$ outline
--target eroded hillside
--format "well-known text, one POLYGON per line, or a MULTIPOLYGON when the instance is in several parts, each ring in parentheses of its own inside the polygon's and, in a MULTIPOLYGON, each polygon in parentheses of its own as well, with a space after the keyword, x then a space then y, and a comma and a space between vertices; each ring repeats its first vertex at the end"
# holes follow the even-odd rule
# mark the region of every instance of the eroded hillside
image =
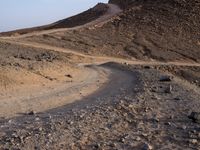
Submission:
MULTIPOLYGON (((96 26, 73 31, 69 31, 61 33, 54 33, 25 39, 27 40, 41 42, 54 45, 58 43, 64 47, 73 49, 90 54, 105 55, 132 58, 147 60, 174 61, 178 61, 199 62, 200 58, 200 41, 199 37, 200 25, 200 18, 199 9, 200 5, 198 1, 178 1, 172 0, 168 1, 164 0, 159 1, 149 0, 145 1, 140 0, 136 1, 123 1, 129 4, 122 13, 115 17, 109 22, 101 26, 96 25, 96 26)), ((124 3, 122 5, 124 8, 124 3)))

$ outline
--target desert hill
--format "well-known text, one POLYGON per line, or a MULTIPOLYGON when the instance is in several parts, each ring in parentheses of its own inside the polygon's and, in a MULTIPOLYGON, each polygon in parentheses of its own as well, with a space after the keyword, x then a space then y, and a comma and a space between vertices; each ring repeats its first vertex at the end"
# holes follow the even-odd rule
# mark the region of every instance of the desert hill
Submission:
POLYGON ((107 23, 102 26, 97 26, 93 28, 87 28, 76 31, 77 32, 70 31, 60 34, 50 34, 45 37, 40 37, 38 36, 34 38, 31 37, 31 41, 44 42, 50 44, 59 43, 58 37, 60 37, 63 47, 75 49, 84 52, 92 54, 105 55, 141 59, 146 60, 175 61, 182 61, 199 62, 200 58, 200 51, 199 53, 200 45, 199 37, 200 25, 200 15, 199 9, 200 5, 198 1, 185 1, 181 0, 177 1, 173 0, 158 0, 118 1, 112 0, 111 3, 116 3, 123 7, 124 11, 107 23))
POLYGON ((24 34, 37 31, 41 31, 53 29, 62 28, 69 28, 79 26, 85 24, 94 20, 105 14, 108 8, 106 4, 100 3, 97 4, 97 5, 92 8, 89 9, 77 15, 64 19, 58 21, 51 24, 37 27, 30 28, 17 30, 13 31, 5 32, 0 33, 0 36, 6 36, 17 35, 24 34))

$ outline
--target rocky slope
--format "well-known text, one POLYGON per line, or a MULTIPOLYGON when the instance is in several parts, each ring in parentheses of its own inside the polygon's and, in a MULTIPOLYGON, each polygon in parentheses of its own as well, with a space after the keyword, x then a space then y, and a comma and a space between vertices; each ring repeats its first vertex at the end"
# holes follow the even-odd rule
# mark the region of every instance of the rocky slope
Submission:
POLYGON ((22 149, 26 150, 39 149, 50 149, 54 150, 67 149, 89 149, 93 150, 104 149, 146 150, 185 149, 197 150, 200 146, 199 144, 200 136, 200 125, 189 120, 188 115, 193 111, 198 111, 200 106, 199 98, 199 94, 194 91, 192 86, 186 86, 184 81, 180 81, 177 77, 170 75, 171 81, 164 82, 159 80, 168 74, 161 72, 155 68, 148 69, 143 66, 132 66, 113 64, 106 64, 110 67, 126 74, 126 78, 117 81, 113 80, 107 86, 101 95, 97 93, 83 99, 85 100, 73 104, 61 107, 42 113, 33 113, 15 118, 0 121, 0 149, 22 149), (126 81, 111 90, 106 89, 114 84, 119 84, 122 80, 126 81))
POLYGON ((54 44, 57 42, 61 42, 57 39, 62 39, 62 46, 68 48, 74 49, 91 54, 106 55, 130 58, 135 58, 145 60, 174 61, 181 61, 200 62, 200 41, 199 37, 200 25, 200 13, 199 11, 200 5, 199 1, 167 0, 137 0, 139 1, 109 1, 115 4, 119 2, 120 6, 125 7, 123 12, 102 26, 77 30, 76 32, 70 31, 60 34, 50 34, 46 37, 37 37, 29 39, 40 43, 41 39, 43 43, 54 44))

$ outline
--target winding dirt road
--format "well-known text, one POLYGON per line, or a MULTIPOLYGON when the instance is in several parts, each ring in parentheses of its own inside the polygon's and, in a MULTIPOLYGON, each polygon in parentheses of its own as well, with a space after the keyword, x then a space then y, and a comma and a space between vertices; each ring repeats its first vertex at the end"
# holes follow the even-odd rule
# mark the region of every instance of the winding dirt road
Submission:
MULTIPOLYGON (((0 117, 10 117, 17 116, 24 113, 27 113, 33 110, 39 112, 44 111, 65 105, 84 98, 84 97, 89 95, 102 87, 103 84, 110 81, 114 78, 119 81, 121 77, 125 75, 125 74, 115 69, 98 66, 88 66, 95 63, 86 64, 78 64, 79 68, 83 70, 79 78, 74 81, 70 83, 60 83, 48 86, 49 87, 42 87, 35 90, 31 89, 26 89, 22 92, 16 92, 9 95, 5 94, 0 96, 1 101, 0 102, 0 117)), ((49 47, 49 46, 36 43, 32 43, 15 41, 16 40, 27 37, 40 35, 63 31, 74 30, 84 27, 87 27, 93 25, 102 24, 106 22, 115 15, 122 11, 117 5, 108 4, 109 8, 108 12, 103 16, 96 20, 92 22, 79 27, 63 29, 50 30, 41 32, 35 32, 27 34, 14 37, 0 37, 0 41, 4 42, 22 46, 26 46, 38 49, 43 48, 41 49, 51 50, 68 53, 78 56, 83 56, 81 57, 96 59, 95 57, 91 56, 87 56, 83 54, 77 53, 71 50, 63 50, 63 51, 59 48, 53 47, 49 47)))

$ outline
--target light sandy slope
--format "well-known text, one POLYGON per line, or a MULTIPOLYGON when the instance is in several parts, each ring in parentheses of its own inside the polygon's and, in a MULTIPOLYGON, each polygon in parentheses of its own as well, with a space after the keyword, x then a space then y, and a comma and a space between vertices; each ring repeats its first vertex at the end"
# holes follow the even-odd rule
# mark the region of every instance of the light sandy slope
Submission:
POLYGON ((19 113, 25 113, 29 112, 33 110, 38 112, 57 107, 64 105, 68 103, 71 103, 76 100, 79 100, 84 97, 100 88, 102 84, 106 82, 110 72, 108 69, 92 67, 88 67, 84 69, 80 75, 79 79, 76 80, 70 83, 60 83, 56 84, 46 87, 38 87, 38 89, 31 88, 25 89, 21 91, 10 93, 12 95, 8 95, 0 96, 0 117, 10 117, 15 115, 19 115, 19 113))

